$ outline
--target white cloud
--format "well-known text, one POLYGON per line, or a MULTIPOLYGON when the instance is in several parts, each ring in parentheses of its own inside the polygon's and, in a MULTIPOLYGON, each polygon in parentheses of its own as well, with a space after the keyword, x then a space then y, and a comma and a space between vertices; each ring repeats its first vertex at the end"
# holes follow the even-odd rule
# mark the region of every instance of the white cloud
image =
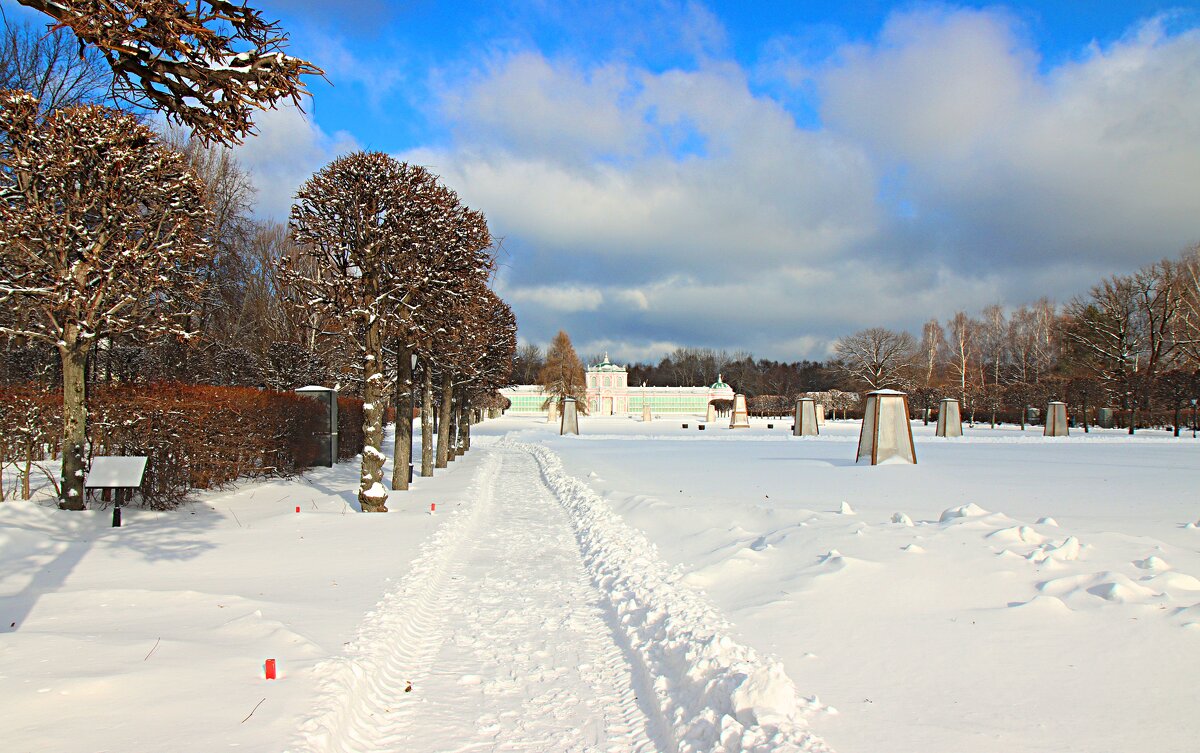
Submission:
MULTIPOLYGON (((824 64, 807 58, 791 68, 813 78, 795 80, 795 86, 819 91, 821 127, 799 127, 785 102, 756 88, 741 65, 713 56, 715 34, 692 67, 656 71, 624 61, 592 64, 552 58, 531 49, 493 58, 468 77, 441 82, 453 147, 414 150, 401 157, 434 167, 469 203, 484 211, 511 255, 501 276, 526 338, 544 343, 562 326, 592 351, 608 345, 629 357, 643 357, 654 347, 677 344, 742 349, 777 358, 824 357, 836 337, 873 324, 917 328, 927 317, 1080 292, 1101 277, 1171 254, 1200 237, 1200 32, 1167 35, 1152 21, 1111 46, 1095 46, 1062 65, 1044 67, 1016 18, 1004 11, 937 8, 894 14, 871 43, 843 46, 824 64)), ((780 45, 766 44, 772 68, 789 70, 780 45)))
POLYGON ((504 288, 503 293, 510 301, 520 303, 530 303, 557 312, 596 311, 603 302, 603 295, 598 289, 564 285, 560 286, 526 287, 504 288))
POLYGON ((898 170, 898 194, 912 205, 917 223, 936 236, 952 262, 1036 272, 1050 262, 1075 261, 1092 274, 1104 274, 1172 254, 1197 239, 1196 213, 1200 199, 1200 32, 1168 37, 1154 20, 1105 49, 1095 45, 1081 58, 1038 75, 1034 54, 1023 44, 1011 18, 995 11, 933 11, 898 17, 887 25, 880 46, 846 50, 844 65, 830 70, 822 80, 829 126, 857 138, 878 162, 898 170))
POLYGON ((609 155, 624 156, 642 139, 644 129, 636 114, 620 106, 630 84, 627 70, 620 64, 603 65, 584 71, 565 61, 555 65, 537 53, 524 52, 494 61, 457 88, 446 92, 442 106, 445 114, 465 138, 477 142, 500 144, 515 152, 554 155, 558 159, 574 160, 576 155, 586 158, 609 155))
POLYGON ((256 189, 256 213, 261 217, 284 221, 288 216, 295 192, 313 173, 337 156, 360 148, 353 136, 343 131, 328 135, 308 117, 293 106, 287 105, 279 109, 260 112, 255 115, 257 134, 235 149, 236 158, 249 172, 256 189))

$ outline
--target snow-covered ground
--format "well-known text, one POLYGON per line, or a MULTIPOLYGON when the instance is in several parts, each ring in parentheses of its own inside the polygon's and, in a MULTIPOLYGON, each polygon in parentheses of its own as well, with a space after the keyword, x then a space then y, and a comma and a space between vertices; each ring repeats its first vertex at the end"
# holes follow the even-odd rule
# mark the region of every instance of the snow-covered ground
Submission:
POLYGON ((354 508, 355 463, 203 496, 179 513, 127 511, 125 528, 109 529, 107 512, 67 513, 34 503, 0 503, 0 698, 8 747, 22 751, 253 751, 624 750, 653 751, 731 749, 954 753, 962 751, 1194 751, 1200 726, 1200 443, 1156 433, 1098 432, 1057 440, 1011 428, 970 430, 963 440, 940 440, 916 423, 918 466, 855 467, 856 422, 828 422, 819 438, 787 437, 788 419, 733 432, 720 422, 699 433, 696 418, 582 418, 583 436, 560 438, 541 420, 508 416, 476 427, 476 449, 409 493, 393 493, 388 515, 361 515, 354 508), (277 658, 280 680, 263 680, 262 661, 277 658))

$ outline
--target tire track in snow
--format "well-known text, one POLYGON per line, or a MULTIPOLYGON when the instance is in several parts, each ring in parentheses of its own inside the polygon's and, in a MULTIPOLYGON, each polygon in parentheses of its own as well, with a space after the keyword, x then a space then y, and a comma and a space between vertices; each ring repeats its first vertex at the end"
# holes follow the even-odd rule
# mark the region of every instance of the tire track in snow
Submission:
POLYGON ((422 681, 439 646, 447 605, 444 596, 457 568, 463 544, 477 524, 482 509, 490 503, 498 460, 488 457, 473 484, 475 504, 456 512, 421 548, 409 573, 369 612, 343 656, 320 664, 313 670, 319 678, 320 698, 315 711, 298 728, 298 737, 288 749, 297 753, 323 753, 382 750, 375 743, 402 722, 400 700, 410 682, 422 681))
POLYGON ((490 446, 474 486, 476 502, 442 527, 423 548, 411 572, 365 621, 347 656, 317 670, 328 674, 318 711, 303 725, 295 750, 316 753, 490 751, 654 753, 828 753, 828 747, 808 730, 804 715, 824 709, 815 698, 801 699, 778 661, 764 658, 732 638, 728 624, 703 596, 683 585, 641 533, 629 527, 585 484, 565 473, 557 456, 546 447, 505 441, 490 446))
POLYGON ((446 524, 422 551, 421 562, 365 623, 353 651, 329 670, 338 678, 325 684, 323 708, 303 726, 297 750, 346 753, 497 750, 653 753, 659 749, 649 735, 625 655, 606 623, 606 603, 584 568, 568 517, 541 479, 537 463, 529 454, 510 447, 492 448, 476 483, 477 499, 466 519, 446 524), (412 693, 402 690, 411 678, 412 693))
POLYGON ((544 479, 570 517, 585 564, 598 590, 606 596, 610 625, 641 676, 648 679, 653 691, 642 701, 655 704, 655 716, 664 721, 669 750, 681 753, 770 753, 781 752, 829 753, 827 744, 808 730, 806 715, 830 710, 815 698, 802 699, 779 661, 764 657, 733 639, 728 623, 703 595, 681 584, 679 573, 668 566, 643 534, 627 525, 590 487, 565 472, 558 456, 544 446, 510 443, 537 458, 544 479))

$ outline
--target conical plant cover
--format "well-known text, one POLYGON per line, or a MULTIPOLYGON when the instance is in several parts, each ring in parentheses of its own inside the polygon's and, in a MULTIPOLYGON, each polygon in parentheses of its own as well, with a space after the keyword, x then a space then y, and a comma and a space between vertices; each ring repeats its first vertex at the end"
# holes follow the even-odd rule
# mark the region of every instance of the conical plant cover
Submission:
POLYGON ((868 393, 856 459, 856 463, 866 458, 873 465, 888 463, 916 464, 915 448, 913 442, 906 394, 893 390, 880 390, 868 393))
POLYGON ((960 406, 958 399, 946 398, 941 400, 936 430, 936 436, 943 437, 958 437, 963 436, 960 406))
POLYGON ((742 428, 749 428, 748 415, 745 396, 742 394, 736 394, 734 398, 734 403, 731 418, 730 429, 742 428))
POLYGON ((1048 403, 1044 431, 1044 436, 1068 436, 1069 432, 1066 403, 1055 401, 1048 403))
POLYGON ((793 436, 815 436, 819 434, 815 401, 810 398, 799 398, 796 403, 793 430, 793 436))
POLYGON ((825 425, 825 410, 822 403, 816 403, 815 405, 816 419, 818 427, 825 425))
POLYGON ((572 434, 579 435, 578 412, 575 399, 567 396, 563 401, 562 415, 560 426, 560 435, 572 434))
POLYGON ((652 415, 651 408, 648 402, 644 402, 643 405, 642 418, 643 422, 652 422, 652 415))
POLYGON ((709 402, 707 406, 705 422, 710 423, 716 421, 716 411, 715 407, 712 402, 709 402))

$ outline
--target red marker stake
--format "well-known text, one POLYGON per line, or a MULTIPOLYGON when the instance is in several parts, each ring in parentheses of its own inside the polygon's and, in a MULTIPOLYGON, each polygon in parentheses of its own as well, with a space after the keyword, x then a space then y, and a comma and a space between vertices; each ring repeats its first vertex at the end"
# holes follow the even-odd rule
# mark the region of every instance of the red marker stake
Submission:
POLYGON ((300 511, 300 507, 298 506, 296 506, 295 511, 297 513, 301 512, 300 511))
POLYGON ((272 680, 276 679, 276 659, 267 659, 265 663, 265 678, 268 680, 272 680))
POLYGON ((436 511, 436 503, 431 503, 430 513, 431 512, 432 513, 436 511))

